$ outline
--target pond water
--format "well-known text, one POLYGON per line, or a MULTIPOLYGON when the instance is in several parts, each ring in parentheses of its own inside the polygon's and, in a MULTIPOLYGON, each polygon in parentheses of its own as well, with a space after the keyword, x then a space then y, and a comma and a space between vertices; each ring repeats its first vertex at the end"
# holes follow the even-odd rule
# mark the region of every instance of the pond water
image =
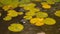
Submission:
MULTIPOLYGON (((2 14, 2 16, 0 18, 0 34, 60 34, 60 17, 55 16, 54 13, 55 11, 60 9, 60 3, 57 3, 53 5, 50 5, 53 7, 47 10, 40 7, 39 6, 42 6, 38 4, 40 3, 35 3, 38 5, 35 7, 39 7, 41 10, 42 11, 46 12, 47 14, 48 12, 49 17, 54 18, 56 20, 56 24, 54 25, 48 26, 50 25, 45 25, 38 27, 33 25, 28 22, 30 21, 23 20, 23 18, 22 17, 25 15, 15 17, 10 21, 4 21, 3 19, 7 14, 6 10, 5 12, 0 6, 0 11, 2 14), (20 32, 13 32, 9 31, 7 27, 12 23, 17 23, 15 22, 19 22, 24 25, 24 30, 23 30, 20 32), (21 19, 22 19, 22 21, 20 21, 21 19)), ((18 8, 14 10, 19 10, 21 8, 18 8)))

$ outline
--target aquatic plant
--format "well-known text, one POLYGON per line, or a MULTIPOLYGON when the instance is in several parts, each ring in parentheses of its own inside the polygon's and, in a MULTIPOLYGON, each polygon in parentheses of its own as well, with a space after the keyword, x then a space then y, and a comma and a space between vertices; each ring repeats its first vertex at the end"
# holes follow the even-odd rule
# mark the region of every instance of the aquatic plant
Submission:
POLYGON ((18 0, 13 1, 15 0, 1 0, 0 2, 5 5, 8 5, 14 3, 12 2, 17 2, 18 0))
POLYGON ((12 5, 10 6, 14 8, 18 6, 17 5, 20 3, 18 1, 20 0, 1 0, 0 3, 2 3, 4 7, 6 5, 12 5))
POLYGON ((49 4, 55 4, 55 1, 53 0, 44 0, 49 4))
POLYGON ((60 2, 60 0, 55 0, 55 2, 60 2))
POLYGON ((49 4, 55 4, 56 2, 60 2, 60 0, 44 0, 49 4))
POLYGON ((22 4, 27 4, 31 2, 31 0, 20 0, 19 2, 20 6, 22 4))
POLYGON ((41 2, 43 0, 33 0, 31 1, 41 2))
POLYGON ((56 20, 52 18, 46 18, 46 20, 45 18, 43 22, 47 25, 54 25, 56 22, 56 20))
POLYGON ((17 12, 14 10, 13 10, 6 11, 9 13, 7 15, 11 17, 15 17, 18 16, 18 12, 17 12))
MULTIPOLYGON (((19 16, 22 16, 21 19, 20 18, 18 18, 18 20, 19 22, 26 23, 27 21, 29 21, 29 23, 31 23, 32 25, 35 25, 35 26, 52 25, 56 24, 56 20, 52 18, 50 18, 48 17, 48 12, 47 11, 50 11, 52 9, 54 11, 56 8, 55 7, 53 7, 55 5, 57 6, 55 3, 57 2, 60 2, 60 0, 0 0, 0 7, 3 14, 2 16, 3 17, 3 15, 6 16, 2 19, 5 20, 3 21, 4 22, 4 21, 9 21, 12 20, 12 18, 17 17, 18 16, 19 17, 19 16), (4 15, 5 13, 4 11, 6 11, 7 14, 7 16, 4 15), (23 10, 20 9, 22 8, 23 10), (47 10, 46 12, 44 11, 47 10), (53 5, 53 6, 52 5, 53 5), (1 7, 2 7, 2 8, 1 7), (54 8, 54 9, 53 8, 54 8), (40 10, 41 9, 41 10, 40 10), (4 13, 3 13, 4 12, 4 13), (47 12, 47 13, 46 12, 47 12), (20 20, 19 19, 20 19, 20 20)), ((12 23, 12 24, 10 24, 10 26, 8 26, 8 30, 13 32, 19 32, 22 31, 24 29, 24 26, 22 24, 19 24, 19 23, 12 23)), ((58 10, 54 13, 56 16, 60 17, 60 10, 58 10)), ((0 13, 0 17, 1 17, 1 13, 0 13)), ((51 16, 49 15, 49 16, 51 16)), ((58 4, 59 5, 59 4, 58 4)), ((57 8, 58 8, 58 7, 57 8)))
POLYGON ((3 5, 0 1, 0 7, 4 6, 3 5))
POLYGON ((42 2, 41 4, 43 8, 48 9, 52 8, 51 7, 47 2, 42 2))
POLYGON ((59 17, 60 17, 60 10, 57 10, 54 14, 59 17))
POLYGON ((8 31, 9 30, 13 32, 19 32, 23 30, 24 28, 25 27, 21 24, 17 23, 13 23, 9 25, 11 26, 8 27, 8 31))
POLYGON ((39 12, 41 11, 39 10, 41 9, 37 8, 33 7, 35 8, 30 9, 30 12, 36 12, 34 13, 39 12))
POLYGON ((5 10, 3 11, 9 11, 7 10, 12 9, 11 6, 12 5, 7 5, 5 6, 4 6, 1 8, 5 10))
POLYGON ((21 12, 18 12, 18 15, 23 15, 25 13, 21 12))
POLYGON ((45 19, 41 18, 32 18, 31 20, 30 18, 30 23, 37 26, 41 26, 44 25, 43 20, 45 19))
POLYGON ((37 12, 36 15, 36 17, 43 18, 49 17, 47 16, 49 15, 45 12, 37 12))
POLYGON ((35 12, 29 11, 30 12, 26 12, 25 15, 30 16, 34 16, 35 14, 35 12))
POLYGON ((7 16, 3 18, 4 21, 8 21, 12 20, 12 17, 8 16, 7 16))
POLYGON ((26 10, 29 10, 35 7, 37 5, 33 3, 30 3, 24 6, 25 11, 26 10))
POLYGON ((27 15, 23 17, 24 19, 29 20, 33 17, 31 16, 27 16, 27 15))

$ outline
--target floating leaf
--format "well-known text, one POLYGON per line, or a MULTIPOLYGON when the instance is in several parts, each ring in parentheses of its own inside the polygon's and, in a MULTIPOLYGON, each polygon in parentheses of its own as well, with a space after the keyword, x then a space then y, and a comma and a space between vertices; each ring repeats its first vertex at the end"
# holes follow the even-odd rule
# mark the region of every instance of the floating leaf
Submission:
POLYGON ((17 12, 14 10, 9 10, 7 15, 11 17, 15 17, 18 16, 18 12, 17 12))
POLYGON ((46 18, 43 22, 47 25, 54 25, 56 23, 55 19, 51 18, 46 18))
POLYGON ((55 0, 55 2, 60 2, 60 0, 55 0))
POLYGON ((15 32, 19 32, 23 30, 24 26, 22 24, 15 23, 11 24, 8 28, 9 30, 15 32))
POLYGON ((14 4, 18 2, 20 0, 1 0, 0 2, 5 5, 13 4, 14 2, 14 4))
POLYGON ((18 12, 18 15, 23 15, 25 13, 21 12, 18 12))
POLYGON ((0 7, 4 6, 3 5, 0 1, 0 7))
POLYGON ((33 17, 31 16, 24 16, 23 18, 27 20, 29 20, 33 17))
POLYGON ((55 4, 55 1, 53 0, 44 0, 49 4, 55 4))
POLYGON ((56 16, 60 17, 60 10, 57 10, 55 13, 56 16))
POLYGON ((37 26, 41 26, 44 25, 43 20, 45 19, 41 18, 32 18, 30 21, 30 23, 37 26))
POLYGON ((20 0, 1 0, 0 2, 4 5, 13 5, 11 6, 15 7, 20 3, 18 1, 20 0))
POLYGON ((31 0, 20 0, 20 3, 19 1, 20 5, 23 4, 27 4, 31 2, 31 0))
POLYGON ((29 11, 31 12, 26 12, 25 15, 30 16, 34 16, 35 14, 35 12, 33 12, 29 11))
POLYGON ((7 16, 3 18, 3 20, 8 21, 9 21, 13 18, 9 16, 7 16))
POLYGON ((51 8, 51 4, 50 6, 47 2, 41 2, 42 7, 45 9, 50 9, 51 8))
POLYGON ((37 12, 36 15, 36 17, 43 18, 49 17, 48 16, 48 14, 44 12, 37 12))

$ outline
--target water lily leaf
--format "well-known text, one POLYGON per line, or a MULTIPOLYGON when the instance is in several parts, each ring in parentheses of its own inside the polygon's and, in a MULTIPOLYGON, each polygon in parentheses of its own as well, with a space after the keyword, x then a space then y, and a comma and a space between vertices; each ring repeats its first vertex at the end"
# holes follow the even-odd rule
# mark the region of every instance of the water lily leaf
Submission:
POLYGON ((54 0, 47 0, 45 1, 49 4, 55 4, 54 0))

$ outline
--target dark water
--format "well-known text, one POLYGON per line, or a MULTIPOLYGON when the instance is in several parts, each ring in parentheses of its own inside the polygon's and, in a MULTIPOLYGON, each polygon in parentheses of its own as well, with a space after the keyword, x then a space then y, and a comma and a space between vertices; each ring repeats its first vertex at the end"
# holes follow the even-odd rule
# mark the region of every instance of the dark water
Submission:
MULTIPOLYGON (((46 34, 60 34, 60 17, 58 17, 54 15, 54 13, 55 11, 60 9, 60 3, 57 3, 55 5, 52 5, 52 8, 48 10, 44 9, 43 8, 39 7, 39 3, 38 2, 36 7, 39 7, 41 9, 41 11, 46 12, 49 14, 49 17, 54 18, 56 20, 56 24, 55 25, 49 26, 48 25, 45 25, 40 27, 36 27, 36 26, 30 24, 29 21, 26 21, 26 23, 23 24, 22 22, 19 21, 22 19, 23 15, 22 16, 18 16, 14 18, 10 21, 7 22, 7 21, 5 21, 3 19, 7 15, 7 12, 6 11, 3 11, 3 9, 2 8, 0 8, 0 11, 2 13, 2 16, 0 17, 0 34, 37 34, 38 32, 45 32, 46 34), (24 25, 25 28, 24 29, 23 31, 20 32, 17 32, 18 33, 12 32, 7 29, 9 25, 12 23, 16 23, 16 22, 19 22, 24 25)), ((17 10, 18 8, 14 10, 17 10)), ((41 6, 41 5, 40 5, 41 6)), ((20 9, 20 8, 19 8, 20 9)))

